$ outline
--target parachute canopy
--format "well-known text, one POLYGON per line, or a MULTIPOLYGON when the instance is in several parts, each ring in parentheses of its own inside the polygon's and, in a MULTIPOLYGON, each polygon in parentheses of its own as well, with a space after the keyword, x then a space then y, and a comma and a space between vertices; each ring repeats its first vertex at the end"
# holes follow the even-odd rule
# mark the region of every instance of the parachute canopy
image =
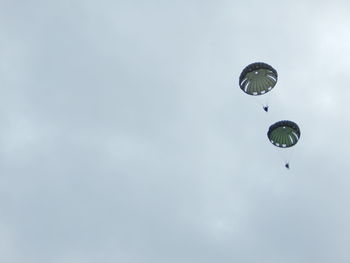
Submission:
POLYGON ((276 70, 268 64, 261 62, 257 62, 251 64, 244 68, 239 78, 239 84, 241 89, 247 94, 255 96, 264 94, 270 91, 274 87, 277 82, 278 75, 276 70))
POLYGON ((285 148, 294 146, 298 141, 300 137, 300 130, 297 124, 291 121, 285 120, 277 122, 276 123, 270 126, 267 135, 271 143, 278 147, 285 148))

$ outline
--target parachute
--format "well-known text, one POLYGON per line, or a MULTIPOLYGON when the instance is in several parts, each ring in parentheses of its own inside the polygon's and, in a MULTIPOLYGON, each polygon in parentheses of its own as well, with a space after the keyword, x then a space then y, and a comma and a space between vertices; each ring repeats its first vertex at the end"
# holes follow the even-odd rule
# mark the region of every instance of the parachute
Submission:
POLYGON ((267 135, 271 143, 276 146, 282 148, 286 148, 294 146, 298 141, 300 137, 300 130, 297 124, 291 121, 285 120, 277 122, 276 123, 270 126, 267 135))
POLYGON ((276 85, 278 76, 277 71, 271 66, 265 63, 261 62, 257 62, 249 65, 244 68, 239 78, 239 85, 242 90, 247 94, 255 96, 262 95, 272 90, 275 85, 276 85))
MULTIPOLYGON (((289 148, 295 145, 296 145, 300 138, 300 130, 297 124, 291 121, 285 120, 277 122, 270 126, 267 134, 268 138, 273 145, 280 148, 289 148)), ((289 160, 291 156, 291 152, 290 151, 288 157, 285 156, 285 167, 290 170, 289 160)))

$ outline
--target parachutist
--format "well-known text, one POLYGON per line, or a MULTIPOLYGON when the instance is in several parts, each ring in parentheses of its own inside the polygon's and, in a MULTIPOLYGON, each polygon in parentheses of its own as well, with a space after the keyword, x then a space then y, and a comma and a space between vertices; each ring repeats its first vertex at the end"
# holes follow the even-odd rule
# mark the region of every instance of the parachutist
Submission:
POLYGON ((268 112, 268 110, 269 106, 267 105, 265 106, 263 106, 264 111, 267 112, 268 112))
POLYGON ((289 168, 290 170, 289 163, 286 163, 285 166, 288 170, 289 168))

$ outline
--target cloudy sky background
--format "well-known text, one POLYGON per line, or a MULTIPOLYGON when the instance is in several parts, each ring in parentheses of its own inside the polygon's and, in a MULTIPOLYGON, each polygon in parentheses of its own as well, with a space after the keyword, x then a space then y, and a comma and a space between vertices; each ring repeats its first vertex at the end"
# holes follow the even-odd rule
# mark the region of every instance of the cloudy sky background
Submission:
POLYGON ((350 262, 349 161, 350 151, 348 147, 350 84, 350 4, 346 1, 165 1, 100 1, 84 0, 38 1, 2 0, 0 4, 0 122, 0 262, 20 263, 88 263, 92 262, 159 263, 267 262, 271 263, 350 262), (267 115, 254 98, 243 93, 238 86, 238 75, 247 64, 261 60, 275 67, 280 75, 277 85, 270 95, 270 111, 267 115), (269 125, 283 119, 289 119, 298 123, 301 129, 301 138, 292 155, 290 171, 286 170, 280 153, 267 141, 266 133, 269 125))

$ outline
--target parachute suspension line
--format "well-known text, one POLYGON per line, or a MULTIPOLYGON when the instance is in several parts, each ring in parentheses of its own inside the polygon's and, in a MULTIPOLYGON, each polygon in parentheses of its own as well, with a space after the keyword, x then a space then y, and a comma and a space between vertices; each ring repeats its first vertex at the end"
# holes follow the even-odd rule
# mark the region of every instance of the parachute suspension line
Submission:
POLYGON ((263 95, 265 96, 259 96, 255 95, 253 99, 257 105, 261 107, 261 109, 267 113, 269 111, 270 103, 269 104, 271 95, 270 93, 268 94, 263 95))
POLYGON ((274 147, 273 151, 275 155, 275 156, 279 161, 279 162, 284 164, 285 166, 288 163, 290 163, 290 159, 288 155, 289 154, 291 154, 287 152, 291 150, 292 149, 283 149, 278 147, 274 147))
POLYGON ((292 147, 288 149, 288 154, 289 155, 285 156, 285 163, 288 164, 292 161, 293 161, 294 151, 295 153, 295 149, 296 148, 292 147))
POLYGON ((269 105, 268 104, 263 102, 263 101, 260 97, 256 96, 254 96, 253 100, 255 101, 256 105, 260 106, 265 112, 268 112, 269 105))

